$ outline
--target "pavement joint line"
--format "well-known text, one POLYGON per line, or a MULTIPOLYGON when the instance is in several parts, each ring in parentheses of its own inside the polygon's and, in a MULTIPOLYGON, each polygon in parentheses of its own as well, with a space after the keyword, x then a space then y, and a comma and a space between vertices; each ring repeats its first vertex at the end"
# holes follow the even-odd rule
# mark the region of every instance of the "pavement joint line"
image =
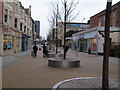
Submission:
MULTIPOLYGON (((57 90, 57 88, 60 88, 61 85, 63 85, 62 87, 67 88, 67 87, 64 87, 64 84, 65 84, 69 86, 69 82, 75 84, 75 86, 77 86, 76 83, 78 84, 77 81, 81 80, 81 82, 79 84, 82 84, 83 86, 81 86, 82 89, 83 87, 86 88, 87 87, 87 88, 101 88, 101 84, 97 85, 98 83, 96 84, 96 83, 94 83, 94 81, 98 80, 100 83, 102 78, 99 78, 100 77, 96 78, 96 77, 91 77, 89 78, 89 77, 82 77, 82 78, 72 78, 72 79, 67 79, 67 80, 62 81, 54 85, 52 90, 57 90), (85 81, 82 81, 82 80, 85 80, 85 81), (86 83, 89 83, 89 84, 86 84, 86 83), (92 82, 91 84, 90 82, 92 82), (91 81, 89 82, 89 81, 91 81), (74 83, 75 82, 75 83, 74 83), (94 84, 93 84, 94 83, 94 84)), ((112 86, 110 85, 110 83, 114 82, 115 80, 117 80, 117 79, 112 79, 111 78, 109 79, 109 85, 111 88, 112 86)), ((120 84, 120 82, 116 81, 116 83, 120 84)), ((113 87, 115 85, 115 83, 113 83, 113 87)), ((70 85, 71 86, 71 84, 70 85)), ((70 88, 70 87, 69 87, 70 88)), ((72 88, 72 87, 71 88, 72 88)))
MULTIPOLYGON (((42 52, 41 51, 39 51, 40 54, 39 54, 39 56, 36 58, 35 59, 32 59, 32 57, 30 55, 28 56, 31 60, 26 60, 26 62, 29 62, 30 61, 30 62, 33 62, 35 60, 38 61, 38 60, 40 58, 40 59, 43 59, 43 60, 41 60, 42 61, 44 60, 45 61, 44 64, 46 64, 47 67, 47 64, 45 60, 48 60, 45 58, 42 57, 42 52)), ((84 54, 83 52, 82 55, 85 55, 83 57, 87 56, 87 54, 86 53, 84 54)), ((57 80, 56 82, 52 83, 50 86, 53 86, 53 84, 55 84, 56 82, 58 82, 57 80)), ((34 63, 32 63, 33 66, 32 68, 34 69, 33 67, 34 67, 34 65, 38 65, 38 64, 34 64, 34 63)), ((87 77, 88 80, 93 77, 87 77)), ((96 59, 96 57, 91 57, 91 58, 96 59)), ((5 72, 5 74, 9 74, 8 72, 5 72)), ((112 85, 113 87, 115 87, 115 85, 112 85)), ((12 68, 13 72, 15 71, 12 68)), ((74 77, 78 77, 78 76, 74 76, 74 77)), ((85 78, 83 78, 83 82, 85 78)), ((98 79, 96 81, 99 81, 98 79)), ((117 80, 115 84, 117 83, 117 80)), ((73 76, 71 75, 70 77, 73 76)), ((74 57, 74 55, 72 55, 74 57)), ((55 68, 54 70, 56 70, 55 68)), ((9 81, 8 79, 7 81, 9 81)), ((84 83, 82 83, 83 85, 84 83)), ((78 86, 78 84, 76 86, 78 86)), ((95 86, 97 86, 96 84, 95 86)), ((31 64, 31 63, 28 63, 31 64)), ((30 74, 33 75, 33 74, 30 74)), ((113 81, 115 82, 114 80, 113 81)), ((14 86, 14 85, 11 85, 14 86)), ((49 70, 48 68, 47 68, 49 70)), ((93 80, 93 81, 95 81, 93 80)), ((101 80, 100 81, 101 82, 101 80)), ((120 81, 118 80, 118 81, 120 81)), ((74 83, 74 81, 73 82, 74 83)), ((8 86, 6 85, 6 86, 8 86)), ((18 85, 18 86, 20 86, 18 85)), ((90 85, 89 86, 90 87, 90 85)), ((28 52, 29 53, 29 52, 28 52)), ((70 52, 71 53, 71 52, 70 52)), ((73 53, 73 52, 72 52, 73 53)), ((23 54, 24 55, 24 54, 23 54)), ((99 57, 98 57, 99 58, 99 57)), ((89 58, 88 59, 89 59, 89 58)), ((40 60, 39 60, 40 61, 40 60)), ((41 63, 41 62, 40 62, 41 63)), ((15 68, 15 67, 14 67, 15 68)), ((18 68, 18 67, 17 68, 18 68)), ((17 69, 16 69, 17 70, 17 69)), ((52 70, 52 69, 51 70, 52 70)), ((57 69, 58 70, 58 69, 57 69)), ((60 69, 61 70, 61 69, 60 69)), ((75 72, 76 73, 76 72, 75 72)), ((84 75, 84 74, 83 75, 84 75)), ((7 75, 6 75, 7 76, 7 75)), ((65 77, 64 77, 65 78, 65 77)), ((94 77, 93 78, 94 78, 94 77)), ((99 78, 99 77, 98 77, 99 78)), ((36 79, 36 78, 35 78, 36 79)), ((63 79, 63 78, 62 78, 63 79)), ((59 80, 60 81, 60 80, 59 80)), ((95 83, 95 82, 94 82, 95 83)), ((99 83, 99 82, 98 82, 99 83)), ((94 85, 94 84, 93 84, 94 85)))

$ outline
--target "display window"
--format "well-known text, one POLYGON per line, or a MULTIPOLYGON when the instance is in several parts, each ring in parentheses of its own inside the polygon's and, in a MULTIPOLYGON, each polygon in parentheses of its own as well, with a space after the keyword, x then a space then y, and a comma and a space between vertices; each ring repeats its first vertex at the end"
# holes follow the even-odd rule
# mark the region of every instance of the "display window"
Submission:
POLYGON ((12 49, 13 44, 11 43, 13 43, 12 36, 4 35, 3 46, 3 50, 7 50, 12 49))

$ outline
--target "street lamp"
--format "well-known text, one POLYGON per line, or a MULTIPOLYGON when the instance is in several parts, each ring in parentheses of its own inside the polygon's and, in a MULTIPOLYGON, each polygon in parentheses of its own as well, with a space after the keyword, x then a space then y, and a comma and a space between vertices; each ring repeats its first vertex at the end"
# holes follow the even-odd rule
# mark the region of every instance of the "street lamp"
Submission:
POLYGON ((84 18, 83 18, 81 23, 84 23, 82 22, 86 19, 84 18))

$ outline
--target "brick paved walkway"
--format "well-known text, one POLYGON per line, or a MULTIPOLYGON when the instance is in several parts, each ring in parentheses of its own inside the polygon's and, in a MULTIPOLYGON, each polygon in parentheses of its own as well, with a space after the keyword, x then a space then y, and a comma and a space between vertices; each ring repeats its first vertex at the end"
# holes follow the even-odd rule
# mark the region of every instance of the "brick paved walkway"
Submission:
MULTIPOLYGON (((82 78, 76 78, 65 80, 61 82, 60 82, 53 87, 54 90, 56 87, 56 90, 60 88, 93 88, 93 89, 97 88, 101 88, 102 86, 102 79, 101 78, 91 77, 86 77, 82 78)), ((120 81, 119 81, 116 79, 110 79, 109 82, 109 88, 113 88, 116 89, 114 88, 118 89, 120 85, 120 81)))
MULTIPOLYGON (((41 51, 38 52, 38 56, 37 58, 33 58, 30 56, 30 52, 28 52, 29 54, 20 60, 6 68, 3 69, 3 75, 2 79, 3 88, 52 88, 55 84, 64 80, 73 78, 92 77, 101 77, 102 75, 102 57, 100 56, 93 55, 89 55, 86 53, 79 52, 78 55, 81 61, 80 67, 78 68, 56 68, 48 67, 48 62, 47 58, 43 58, 42 55, 41 51)), ((109 76, 112 79, 118 79, 118 64, 116 63, 110 63, 109 76)), ((75 51, 71 50, 69 50, 67 54, 67 57, 76 57, 75 51)), ((118 59, 117 61, 114 62, 118 62, 118 59)))

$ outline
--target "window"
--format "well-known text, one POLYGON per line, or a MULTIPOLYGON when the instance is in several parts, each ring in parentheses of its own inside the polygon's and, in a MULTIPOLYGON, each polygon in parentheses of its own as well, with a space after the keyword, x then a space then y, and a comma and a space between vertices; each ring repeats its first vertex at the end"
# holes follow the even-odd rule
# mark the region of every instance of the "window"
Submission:
POLYGON ((8 15, 5 14, 4 17, 4 22, 7 22, 8 18, 8 15))
POLYGON ((5 9, 4 20, 4 22, 8 22, 8 9, 5 9))
POLYGON ((17 22, 18 22, 16 17, 15 20, 15 28, 17 28, 17 22))
POLYGON ((20 17, 23 18, 23 11, 20 12, 20 17))
POLYGON ((27 28, 27 34, 29 34, 29 28, 27 28))
POLYGON ((20 31, 22 31, 22 23, 20 23, 20 31))
POLYGON ((8 14, 8 9, 5 9, 5 14, 8 14))
POLYGON ((26 23, 26 16, 24 16, 24 20, 26 23))
POLYGON ((102 21, 101 17, 99 17, 99 26, 101 26, 101 21, 102 21))
POLYGON ((9 23, 12 27, 12 16, 10 14, 9 19, 9 23))
POLYGON ((15 11, 18 12, 18 4, 15 4, 15 11))
POLYGON ((95 22, 93 18, 92 23, 93 25, 95 22))
POLYGON ((24 26, 24 33, 26 33, 26 26, 24 26))
POLYGON ((115 26, 116 16, 116 10, 112 11, 112 26, 115 26))
POLYGON ((103 15, 103 26, 105 26, 105 15, 103 15))

